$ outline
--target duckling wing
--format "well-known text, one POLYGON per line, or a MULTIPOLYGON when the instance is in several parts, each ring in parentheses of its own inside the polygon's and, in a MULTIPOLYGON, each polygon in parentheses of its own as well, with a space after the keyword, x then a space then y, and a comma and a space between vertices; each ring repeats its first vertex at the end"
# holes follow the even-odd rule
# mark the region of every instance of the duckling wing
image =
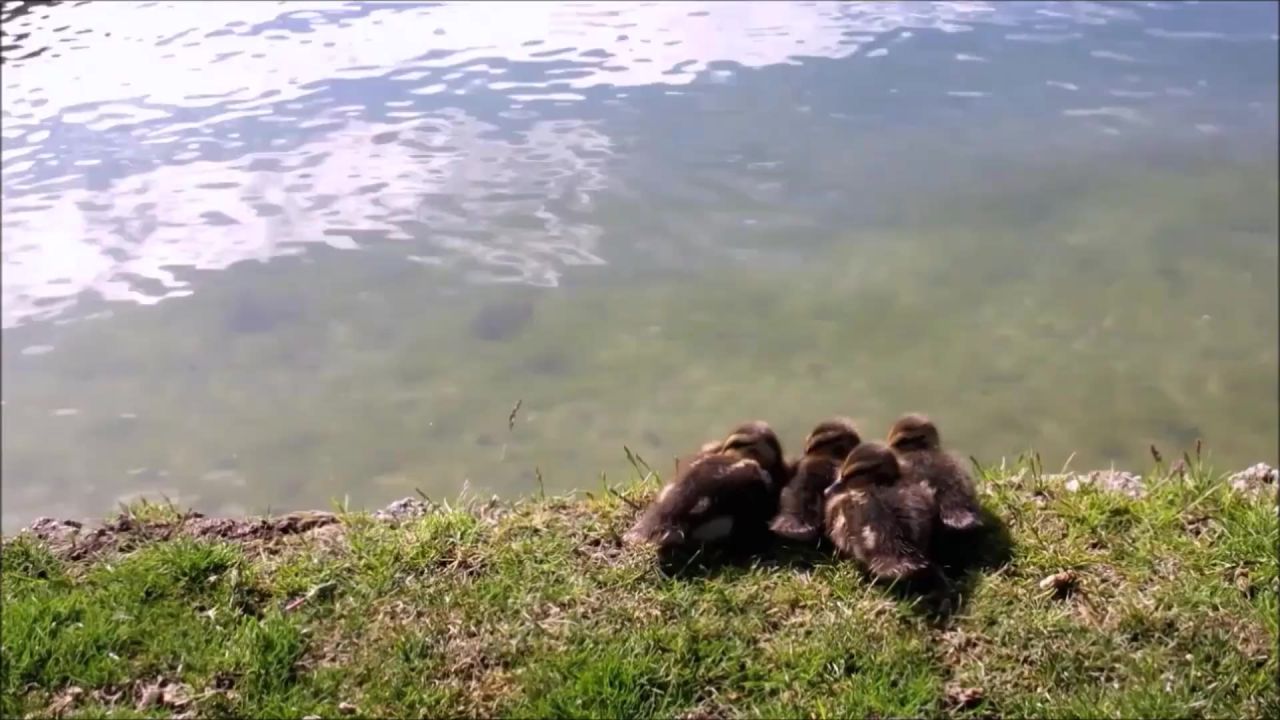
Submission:
POLYGON ((823 507, 823 493, 835 479, 837 468, 834 462, 825 458, 804 458, 798 464, 788 483, 782 490, 779 501, 779 512, 770 525, 771 530, 781 537, 800 542, 810 542, 816 540, 821 530, 823 507))
POLYGON ((890 503, 902 541, 917 549, 922 549, 929 546, 935 519, 939 512, 936 490, 928 483, 910 480, 901 482, 886 492, 891 496, 890 503))
POLYGON ((977 528, 981 524, 976 491, 972 478, 966 468, 947 453, 942 451, 911 453, 908 462, 912 479, 926 482, 935 490, 938 516, 944 526, 953 530, 964 531, 977 528))
POLYGON ((947 479, 935 487, 939 516, 945 526, 951 529, 963 531, 977 528, 981 523, 975 486, 970 474, 964 465, 946 453, 939 453, 936 462, 938 475, 947 479))

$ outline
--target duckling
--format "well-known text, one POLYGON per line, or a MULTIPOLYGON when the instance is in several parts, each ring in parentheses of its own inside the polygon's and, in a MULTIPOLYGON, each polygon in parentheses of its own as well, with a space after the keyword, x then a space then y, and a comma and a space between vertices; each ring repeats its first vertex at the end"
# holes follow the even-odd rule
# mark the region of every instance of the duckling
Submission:
POLYGON ((912 413, 902 417, 895 422, 888 436, 888 443, 897 455, 905 475, 913 479, 926 482, 935 490, 941 523, 948 529, 967 532, 980 526, 979 506, 973 480, 964 466, 941 448, 940 436, 935 424, 924 415, 912 413))
POLYGON ((714 544, 751 536, 767 529, 767 523, 776 510, 780 488, 785 479, 786 466, 777 436, 767 423, 757 421, 740 425, 715 447, 705 446, 661 491, 622 539, 629 544, 648 542, 663 548, 670 548, 689 543, 714 544))
POLYGON ((822 529, 824 490, 835 481, 842 462, 861 441, 860 437, 852 421, 842 416, 819 423, 806 438, 803 456, 795 463, 789 480, 782 490, 779 503, 779 512, 770 525, 774 534, 793 541, 807 543, 816 541, 822 529))
POLYGON ((767 422, 760 420, 740 424, 721 445, 720 452, 733 452, 758 463, 768 475, 773 488, 775 498, 790 477, 791 467, 785 456, 778 436, 767 422))
POLYGON ((918 576, 931 567, 927 554, 936 510, 933 490, 928 484, 904 479, 896 455, 886 446, 876 441, 859 444, 849 455, 840 468, 837 480, 827 488, 824 518, 827 535, 841 554, 855 558, 875 577, 888 580, 905 580, 918 576))

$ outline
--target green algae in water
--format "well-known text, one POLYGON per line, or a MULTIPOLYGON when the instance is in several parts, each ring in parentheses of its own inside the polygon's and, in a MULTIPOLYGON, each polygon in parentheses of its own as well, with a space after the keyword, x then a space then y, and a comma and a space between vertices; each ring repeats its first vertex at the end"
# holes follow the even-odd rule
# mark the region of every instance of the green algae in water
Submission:
MULTIPOLYGON (((114 306, 110 318, 5 331, 3 476, 8 528, 40 510, 94 516, 123 496, 161 491, 210 511, 324 506, 336 498, 372 506, 414 491, 452 497, 466 483, 479 492, 511 495, 536 493, 539 470, 550 491, 597 485, 599 473, 629 474, 621 446, 631 446, 657 468, 744 417, 769 418, 793 449, 814 421, 835 413, 853 415, 873 438, 904 410, 931 412, 954 449, 990 461, 1034 447, 1051 467, 1072 457, 1076 468, 1143 463, 1153 442, 1171 457, 1202 436, 1223 468, 1277 459, 1277 184, 1273 165, 1176 172, 1135 171, 943 202, 913 221, 842 232, 786 261, 721 260, 678 275, 593 267, 591 277, 556 288, 478 287, 455 293, 443 271, 429 266, 389 273, 387 256, 330 251, 240 267, 206 278, 197 293, 152 307, 114 306), (23 355, 23 347, 53 345, 43 355, 23 355), (523 406, 513 428, 506 421, 517 399, 523 406)), ((786 254, 786 236, 771 245, 786 254)))

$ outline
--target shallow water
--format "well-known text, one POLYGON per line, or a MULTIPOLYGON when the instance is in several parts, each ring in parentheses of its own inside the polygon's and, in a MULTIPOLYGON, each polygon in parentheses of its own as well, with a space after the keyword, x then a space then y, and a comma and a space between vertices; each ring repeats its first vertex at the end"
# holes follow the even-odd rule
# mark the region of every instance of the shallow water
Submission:
POLYGON ((991 462, 1035 447, 1048 465, 1145 467, 1152 442, 1172 457, 1202 438, 1221 467, 1276 460, 1278 427, 1277 10, 1273 3, 933 3, 272 4, 268 3, 78 3, 36 7, 3 23, 3 525, 7 531, 39 515, 102 515, 119 499, 160 493, 212 513, 380 503, 408 494, 521 493, 599 487, 599 475, 627 476, 624 444, 664 471, 673 457, 745 418, 769 418, 792 448, 822 415, 849 413, 873 436, 906 409, 930 412, 955 450, 991 462))

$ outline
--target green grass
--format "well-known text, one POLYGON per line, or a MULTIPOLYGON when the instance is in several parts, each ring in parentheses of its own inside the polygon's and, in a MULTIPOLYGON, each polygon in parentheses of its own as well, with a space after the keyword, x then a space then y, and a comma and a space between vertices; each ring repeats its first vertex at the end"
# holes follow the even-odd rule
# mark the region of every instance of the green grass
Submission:
MULTIPOLYGON (((1030 462, 981 472, 985 505, 1005 526, 991 534, 967 570, 952 570, 949 588, 925 594, 869 584, 855 567, 820 550, 773 551, 747 561, 660 566, 650 554, 617 546, 638 502, 655 489, 652 480, 602 493, 498 503, 463 502, 396 525, 346 513, 339 524, 308 535, 242 544, 142 537, 74 562, 30 537, 10 538, 3 547, 2 712, 3 716, 334 716, 347 712, 369 716, 668 717, 691 715, 770 717, 955 716, 1259 717, 1280 715, 1277 687, 1277 519, 1273 498, 1247 500, 1206 470, 1148 481, 1146 497, 1133 499, 1088 488, 1073 494, 1030 462), (1074 591, 1056 594, 1039 586, 1041 578, 1067 569, 1078 577, 1074 591), (961 688, 980 698, 961 705, 961 688)), ((173 520, 153 506, 133 509, 134 522, 173 520)))

